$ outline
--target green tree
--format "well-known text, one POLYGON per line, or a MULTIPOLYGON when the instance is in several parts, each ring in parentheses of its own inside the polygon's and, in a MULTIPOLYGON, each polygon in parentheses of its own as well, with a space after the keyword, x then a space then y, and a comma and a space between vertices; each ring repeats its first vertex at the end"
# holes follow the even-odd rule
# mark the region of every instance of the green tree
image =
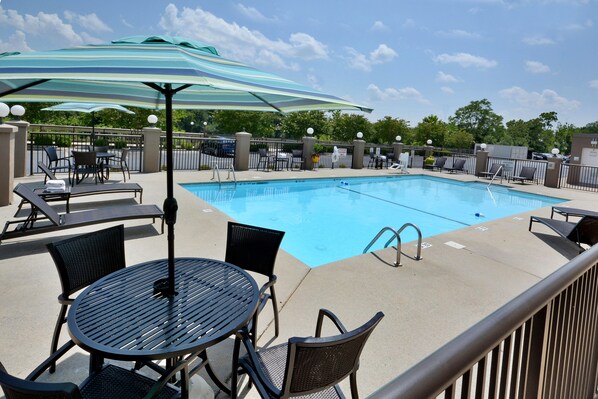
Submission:
POLYGON ((503 124, 503 117, 493 112, 491 103, 486 99, 476 101, 472 101, 469 105, 460 108, 456 110, 455 115, 449 118, 449 122, 453 123, 458 127, 463 129, 474 137, 475 142, 496 143, 500 141, 502 137, 504 129, 503 124))
POLYGON ((329 133, 332 139, 340 141, 351 141, 355 139, 357 132, 362 132, 364 135, 364 139, 368 142, 377 142, 373 133, 372 123, 362 115, 358 114, 349 114, 338 111, 333 111, 328 124, 329 126, 329 133))
POLYGON ((310 127, 314 129, 314 136, 317 137, 329 134, 328 127, 328 121, 323 111, 301 111, 299 112, 294 112, 286 114, 282 120, 281 125, 282 134, 285 137, 298 139, 307 135, 306 130, 310 127))
POLYGON ((415 138, 415 144, 422 145, 426 144, 427 140, 431 139, 434 146, 438 147, 442 147, 445 145, 446 123, 441 120, 435 115, 429 115, 431 116, 424 117, 420 123, 414 128, 415 138))
POLYGON ((518 120, 511 120, 506 123, 506 129, 505 133, 504 138, 501 143, 506 145, 523 146, 529 146, 529 123, 520 119, 518 120))
POLYGON ((396 136, 401 136, 403 142, 410 134, 409 122, 403 119, 396 119, 386 115, 383 119, 376 121, 373 125, 373 131, 377 143, 392 144, 395 140, 396 136))
MULTIPOLYGON (((559 124, 556 130, 555 135, 555 147, 559 149, 562 154, 569 154, 571 151, 572 135, 579 133, 583 130, 578 128, 571 124, 566 123, 564 124, 559 124)), ((598 132, 598 129, 595 131, 598 132)))
POLYGON ((232 134, 243 131, 249 132, 255 137, 275 137, 277 126, 282 116, 275 113, 264 112, 238 111, 224 110, 226 111, 215 111, 213 115, 213 122, 221 133, 232 134))
POLYGON ((450 123, 445 126, 446 131, 444 143, 445 147, 459 149, 471 149, 474 143, 474 139, 472 135, 454 124, 450 123))

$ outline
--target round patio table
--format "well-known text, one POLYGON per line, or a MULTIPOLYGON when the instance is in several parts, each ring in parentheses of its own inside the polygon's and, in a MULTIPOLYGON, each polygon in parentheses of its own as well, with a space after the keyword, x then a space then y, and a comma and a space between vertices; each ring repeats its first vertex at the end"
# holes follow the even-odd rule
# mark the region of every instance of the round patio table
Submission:
POLYGON ((164 296, 153 292, 153 282, 167 275, 167 259, 146 262, 117 271, 93 283, 78 296, 71 307, 67 318, 69 333, 74 342, 92 355, 91 367, 97 367, 104 357, 117 360, 148 361, 167 359, 170 366, 182 358, 192 362, 199 356, 204 360, 202 366, 194 368, 192 373, 205 366, 210 376, 222 390, 228 391, 227 387, 213 375, 205 350, 209 347, 225 339, 247 324, 257 308, 259 291, 255 280, 245 271, 236 266, 222 261, 202 258, 176 258, 175 263, 175 287, 177 294, 173 296, 164 296))

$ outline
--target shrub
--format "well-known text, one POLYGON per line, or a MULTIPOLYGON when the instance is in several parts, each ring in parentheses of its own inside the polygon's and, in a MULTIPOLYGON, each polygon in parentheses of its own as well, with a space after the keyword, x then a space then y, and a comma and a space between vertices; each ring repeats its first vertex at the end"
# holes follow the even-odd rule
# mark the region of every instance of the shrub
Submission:
POLYGON ((104 138, 98 138, 96 139, 95 140, 95 144, 93 144, 97 147, 108 146, 109 144, 108 140, 104 138))
POLYGON ((255 144, 250 144, 250 152, 259 152, 257 151, 261 148, 268 148, 268 145, 265 143, 256 143, 258 144, 253 143, 255 144))
POLYGON ((71 147, 72 143, 72 138, 69 136, 56 136, 55 139, 55 143, 57 147, 71 147))
POLYGON ((45 146, 53 145, 53 138, 51 135, 45 134, 35 134, 33 137, 33 143, 34 145, 45 146))
POLYGON ((126 140, 122 139, 118 139, 114 141, 114 148, 119 149, 127 148, 127 144, 126 140))
POLYGON ((211 170, 211 167, 208 165, 202 164, 201 166, 200 164, 199 170, 211 170))

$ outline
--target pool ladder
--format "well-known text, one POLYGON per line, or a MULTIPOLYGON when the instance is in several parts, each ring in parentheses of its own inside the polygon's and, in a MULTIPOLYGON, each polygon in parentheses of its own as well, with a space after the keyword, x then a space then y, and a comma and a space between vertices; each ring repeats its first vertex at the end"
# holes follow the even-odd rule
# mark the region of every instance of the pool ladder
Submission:
POLYGON ((402 245, 401 240, 400 233, 408 227, 413 227, 416 231, 418 235, 417 253, 416 257, 411 257, 405 253, 405 255, 415 260, 421 260, 422 233, 418 226, 412 223, 405 223, 400 229, 396 230, 388 226, 381 229, 379 233, 377 234, 363 251, 364 255, 368 251, 377 240, 387 231, 391 231, 394 235, 385 243, 384 248, 387 248, 396 238, 397 242, 397 250, 396 261, 394 265, 396 267, 401 266, 400 260, 402 251, 402 245))
MULTIPOLYGON (((498 169, 492 177, 490 182, 488 183, 487 188, 489 188, 494 181, 498 174, 499 173, 502 171, 503 167, 501 164, 498 169)), ((502 172, 501 174, 501 184, 502 182, 502 172)))
MULTIPOLYGON (((220 185, 221 187, 222 183, 219 171, 220 170, 218 165, 216 164, 213 170, 213 174, 211 180, 213 180, 217 177, 219 185, 220 185)), ((232 172, 234 184, 235 184, 235 188, 237 182, 234 167, 232 164, 228 169, 227 181, 228 180, 230 180, 231 171, 232 172)))

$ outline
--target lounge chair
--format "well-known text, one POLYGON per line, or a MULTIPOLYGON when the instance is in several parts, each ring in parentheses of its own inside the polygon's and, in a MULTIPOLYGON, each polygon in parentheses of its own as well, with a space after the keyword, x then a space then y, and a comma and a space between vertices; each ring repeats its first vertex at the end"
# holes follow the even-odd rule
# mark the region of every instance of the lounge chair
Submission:
POLYGON ((515 181, 519 181, 522 185, 523 184, 528 180, 533 182, 536 169, 535 167, 522 167, 522 168, 519 175, 517 176, 513 176, 512 175, 511 180, 515 181))
POLYGON ((503 165, 498 163, 494 163, 488 171, 484 172, 480 172, 479 175, 480 177, 493 178, 494 176, 501 177, 502 177, 503 167, 503 165))
POLYGON ((451 173, 462 172, 468 173, 467 172, 464 168, 466 161, 465 159, 456 159, 453 163, 453 167, 443 167, 442 170, 445 170, 451 173))
POLYGON ((531 231, 532 223, 537 222, 543 224, 551 229, 561 236, 575 243, 582 251, 586 249, 580 245, 584 244, 592 246, 598 242, 598 217, 592 216, 585 216, 576 223, 565 221, 539 217, 535 216, 530 217, 529 231, 531 231))
POLYGON ((293 149, 292 151, 291 166, 291 171, 296 164, 300 171, 301 170, 303 169, 303 162, 304 164, 303 157, 303 150, 297 149, 293 149))
POLYGON ((67 171, 68 175, 69 182, 71 182, 71 173, 72 167, 69 156, 63 157, 59 157, 55 146, 49 146, 43 148, 48 157, 48 167, 54 174, 58 171, 67 171))
MULTIPOLYGON (((244 330, 236 337, 234 352, 238 353, 241 338, 247 350, 247 354, 239 360, 239 371, 248 375, 262 398, 287 398, 292 397, 337 399, 346 398, 337 384, 349 377, 352 398, 357 399, 358 394, 356 373, 359 367, 359 358, 367 340, 385 314, 378 312, 365 324, 349 332, 331 311, 321 309, 318 315, 315 336, 306 338, 296 337, 291 338, 285 343, 256 350, 244 330), (328 337, 321 337, 322 327, 325 316, 339 329, 340 334, 328 337)), ((237 399, 237 370, 233 369, 231 381, 231 399, 237 399)))
POLYGON ((18 184, 13 191, 22 198, 31 204, 32 208, 31 213, 27 218, 13 221, 7 221, 0 237, 0 242, 5 239, 19 237, 65 229, 123 220, 152 218, 154 222, 156 218, 162 219, 162 234, 164 230, 164 213, 155 205, 127 205, 113 206, 71 213, 59 214, 45 201, 30 188, 22 184, 18 184), (8 230, 11 225, 16 225, 13 230, 8 230), (40 213, 46 217, 38 217, 40 213))
POLYGON ((396 170, 400 172, 401 173, 407 174, 409 173, 407 169, 408 168, 409 158, 409 154, 408 152, 404 152, 399 155, 399 158, 398 163, 394 163, 390 166, 387 168, 390 170, 396 170))
POLYGON ((440 157, 435 160, 434 164, 430 165, 425 165, 424 163, 424 169, 429 169, 441 171, 444 167, 445 163, 446 163, 447 159, 446 157, 440 157))
POLYGON ((551 213, 551 220, 555 213, 559 214, 565 217, 566 221, 568 221, 569 216, 577 217, 581 217, 588 216, 598 217, 598 212, 586 210, 578 208, 561 207, 553 206, 551 213))
MULTIPOLYGON (((66 201, 66 209, 67 213, 70 212, 70 198, 102 194, 129 193, 133 193, 136 198, 139 192, 139 202, 142 203, 143 188, 137 183, 110 183, 112 184, 94 185, 79 185, 72 187, 66 189, 71 191, 65 195, 62 193, 55 193, 50 194, 44 191, 45 187, 37 188, 33 190, 36 194, 41 195, 46 202, 57 201, 66 201)), ((46 175, 46 180, 57 180, 57 178, 51 170, 46 165, 39 161, 38 166, 46 175)), ((18 207, 17 212, 18 213, 27 201, 22 200, 18 207)))

